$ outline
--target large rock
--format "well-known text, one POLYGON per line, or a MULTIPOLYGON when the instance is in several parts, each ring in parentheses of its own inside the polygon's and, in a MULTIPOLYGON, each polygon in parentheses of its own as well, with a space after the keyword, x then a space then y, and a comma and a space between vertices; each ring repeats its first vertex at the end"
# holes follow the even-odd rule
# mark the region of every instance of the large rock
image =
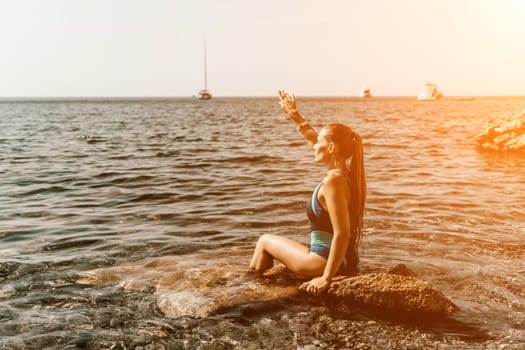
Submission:
POLYGON ((459 308, 442 293, 434 289, 427 283, 410 276, 406 276, 390 273, 371 273, 365 275, 343 278, 332 282, 327 293, 333 297, 363 304, 388 311, 393 311, 409 313, 427 313, 447 315, 452 313, 459 308))
MULTIPOLYGON (((233 261, 231 256, 221 256, 211 253, 205 254, 166 257, 149 259, 106 268, 97 269, 80 273, 77 283, 92 285, 116 284, 127 290, 153 293, 156 297, 157 306, 168 317, 179 317, 185 315, 196 317, 206 317, 220 310, 234 306, 254 302, 278 300, 297 296, 302 280, 281 269, 273 274, 266 273, 262 276, 258 274, 248 272, 246 267, 249 262, 240 257, 233 261)), ((438 314, 448 314, 456 309, 455 305, 439 292, 433 289, 427 284, 411 276, 411 271, 397 267, 392 272, 405 274, 405 276, 389 273, 374 273, 351 277, 336 277, 328 290, 328 294, 341 301, 353 301, 388 310, 407 312, 417 311, 438 314)))
POLYGON ((504 116, 491 119, 487 121, 482 132, 477 139, 476 149, 490 151, 516 153, 521 153, 525 154, 525 110, 519 113, 509 116, 504 116))

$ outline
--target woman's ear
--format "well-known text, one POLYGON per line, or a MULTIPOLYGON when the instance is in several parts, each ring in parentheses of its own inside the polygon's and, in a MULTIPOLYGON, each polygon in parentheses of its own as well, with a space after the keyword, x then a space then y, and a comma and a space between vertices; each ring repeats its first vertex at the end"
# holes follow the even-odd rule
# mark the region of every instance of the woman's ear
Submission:
POLYGON ((336 148, 334 143, 332 142, 330 142, 328 146, 328 150, 329 154, 333 154, 335 152, 335 148, 336 148))

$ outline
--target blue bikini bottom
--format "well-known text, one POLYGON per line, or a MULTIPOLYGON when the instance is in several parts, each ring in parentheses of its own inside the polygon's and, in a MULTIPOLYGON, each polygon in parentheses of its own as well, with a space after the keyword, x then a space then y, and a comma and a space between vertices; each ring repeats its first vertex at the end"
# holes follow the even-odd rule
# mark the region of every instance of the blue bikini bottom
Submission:
MULTIPOLYGON (((311 238, 310 251, 322 257, 326 260, 328 259, 333 235, 329 232, 315 230, 311 232, 311 238)), ((346 256, 343 260, 342 264, 346 268, 347 265, 346 256)))

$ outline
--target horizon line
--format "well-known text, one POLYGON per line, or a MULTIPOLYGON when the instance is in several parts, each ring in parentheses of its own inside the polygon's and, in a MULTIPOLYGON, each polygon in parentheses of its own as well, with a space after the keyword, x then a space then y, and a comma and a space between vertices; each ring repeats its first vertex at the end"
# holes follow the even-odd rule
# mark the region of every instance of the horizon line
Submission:
MULTIPOLYGON (((54 96, 0 96, 0 100, 25 100, 38 99, 42 100, 49 99, 194 99, 199 100, 195 96, 189 95, 170 96, 166 95, 128 95, 124 96, 108 95, 79 95, 63 96, 58 95, 54 96)), ((360 99, 389 98, 413 98, 417 99, 417 95, 376 95, 366 98, 356 95, 295 95, 304 98, 355 98, 360 99)), ((441 98, 443 99, 461 97, 473 98, 478 97, 525 97, 525 94, 519 95, 514 95, 496 94, 494 95, 446 95, 441 98)), ((211 99, 226 98, 270 98, 279 97, 276 95, 216 95, 211 99)))

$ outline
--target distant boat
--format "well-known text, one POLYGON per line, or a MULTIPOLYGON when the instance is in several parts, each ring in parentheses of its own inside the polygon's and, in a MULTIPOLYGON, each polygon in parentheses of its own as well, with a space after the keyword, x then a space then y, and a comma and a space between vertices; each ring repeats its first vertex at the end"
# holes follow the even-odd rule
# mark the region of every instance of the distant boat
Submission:
POLYGON ((428 83, 425 83, 423 91, 417 96, 417 99, 420 100, 430 101, 431 100, 437 100, 443 97, 443 95, 441 91, 439 91, 436 84, 430 82, 426 82, 428 83))
POLYGON ((370 88, 364 88, 360 93, 360 97, 364 98, 368 98, 372 97, 370 88))
POLYGON ((204 89, 200 90, 197 95, 196 97, 201 100, 210 100, 212 97, 211 92, 208 90, 207 85, 207 61, 206 40, 206 36, 204 39, 204 89))
POLYGON ((198 92, 197 98, 201 100, 210 100, 212 97, 211 93, 206 89, 203 89, 198 92))

